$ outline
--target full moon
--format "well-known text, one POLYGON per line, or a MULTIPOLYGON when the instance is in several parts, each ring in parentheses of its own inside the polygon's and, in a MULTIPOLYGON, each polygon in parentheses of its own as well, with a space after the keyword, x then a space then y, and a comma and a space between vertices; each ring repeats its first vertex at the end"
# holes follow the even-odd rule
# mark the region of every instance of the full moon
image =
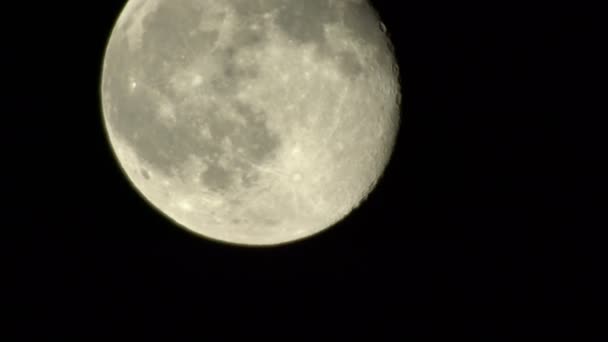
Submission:
POLYGON ((118 163, 131 184, 149 204, 178 226, 205 238, 240 245, 276 245, 306 238, 336 224, 361 204, 377 184, 390 158, 398 132, 401 100, 398 70, 391 42, 377 13, 366 0, 129 0, 116 22, 105 51, 101 89, 104 127, 118 163))

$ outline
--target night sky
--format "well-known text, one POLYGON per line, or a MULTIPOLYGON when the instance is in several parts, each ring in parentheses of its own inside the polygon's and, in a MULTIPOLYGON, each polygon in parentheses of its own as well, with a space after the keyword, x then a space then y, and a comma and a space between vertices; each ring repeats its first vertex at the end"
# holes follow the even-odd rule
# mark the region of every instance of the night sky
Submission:
POLYGON ((349 341, 363 336, 370 341, 396 341, 473 336, 485 341, 505 341, 523 337, 589 336, 603 341, 593 328, 602 321, 590 309, 606 307, 606 174, 606 109, 603 47, 607 38, 599 33, 604 16, 597 9, 568 6, 487 2, 480 4, 432 4, 426 1, 374 1, 395 45, 403 83, 402 124, 395 152, 380 183, 367 201, 336 226, 308 240, 275 248, 237 248, 194 237, 159 214, 134 190, 119 168, 104 133, 99 90, 104 48, 124 1, 109 0, 72 3, 9 4, 3 11, 2 59, 3 75, 3 129, 4 217, 0 242, 0 312, 5 312, 1 332, 39 340, 70 337, 93 339, 179 340, 181 336, 210 336, 203 341, 260 340, 269 338, 349 341))

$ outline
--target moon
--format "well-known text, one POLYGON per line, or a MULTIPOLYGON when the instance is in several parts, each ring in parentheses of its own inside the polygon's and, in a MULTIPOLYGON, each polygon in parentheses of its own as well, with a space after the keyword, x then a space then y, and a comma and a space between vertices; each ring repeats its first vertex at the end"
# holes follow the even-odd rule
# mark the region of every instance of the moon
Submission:
POLYGON ((105 51, 101 87, 104 127, 116 159, 131 184, 149 204, 178 226, 201 237, 232 244, 258 246, 282 244, 306 238, 335 225, 366 199, 379 180, 391 156, 398 131, 401 101, 399 73, 391 42, 377 13, 366 0, 129 0, 114 26, 105 51))

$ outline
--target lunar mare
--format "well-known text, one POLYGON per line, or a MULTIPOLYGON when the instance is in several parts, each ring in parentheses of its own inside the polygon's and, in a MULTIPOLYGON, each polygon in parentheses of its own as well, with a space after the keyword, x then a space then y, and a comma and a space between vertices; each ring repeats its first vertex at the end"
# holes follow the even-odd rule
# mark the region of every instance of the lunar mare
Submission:
POLYGON ((399 125, 400 95, 397 69, 390 42, 376 13, 365 0, 130 0, 117 21, 106 49, 101 90, 106 130, 119 163, 134 186, 152 205, 181 226, 205 237, 231 243, 250 245, 271 245, 297 240, 317 233, 340 221, 366 198, 382 174, 390 157, 399 125))

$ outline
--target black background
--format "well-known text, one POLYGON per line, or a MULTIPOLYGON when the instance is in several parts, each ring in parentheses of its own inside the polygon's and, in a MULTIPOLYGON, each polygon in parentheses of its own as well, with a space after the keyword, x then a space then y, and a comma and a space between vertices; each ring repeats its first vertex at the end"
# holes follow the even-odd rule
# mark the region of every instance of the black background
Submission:
POLYGON ((333 228, 308 240, 275 248, 237 248, 197 238, 163 218, 136 193, 118 167, 103 130, 99 88, 104 48, 124 1, 83 1, 76 3, 13 4, 3 9, 2 62, 4 86, 3 134, 5 203, 0 254, 2 266, 0 311, 5 311, 4 331, 22 336, 96 338, 176 339, 177 335, 215 334, 209 341, 233 340, 233 336, 290 340, 298 338, 349 340, 357 336, 389 341, 440 335, 455 338, 463 334, 503 341, 521 337, 589 335, 601 340, 592 328, 603 321, 591 309, 607 305, 605 274, 606 182, 606 127, 603 78, 605 36, 600 34, 601 12, 594 8, 491 2, 483 4, 374 1, 394 41, 403 83, 402 125, 395 153, 378 187, 361 207, 333 228))

